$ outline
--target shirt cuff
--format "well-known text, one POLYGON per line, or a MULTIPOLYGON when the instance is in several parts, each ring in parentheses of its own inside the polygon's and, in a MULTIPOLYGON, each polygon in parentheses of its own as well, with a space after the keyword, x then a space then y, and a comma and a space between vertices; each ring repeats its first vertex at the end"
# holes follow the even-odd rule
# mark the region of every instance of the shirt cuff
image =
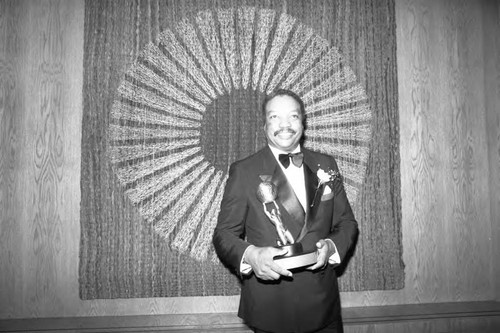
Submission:
POLYGON ((251 245, 247 247, 244 252, 240 263, 240 273, 244 275, 247 275, 251 273, 252 271, 252 266, 245 262, 245 257, 248 250, 252 245, 251 245))
POLYGON ((340 264, 341 262, 341 260, 335 244, 331 239, 328 238, 324 240, 332 245, 335 252, 329 257, 328 262, 330 264, 340 264))

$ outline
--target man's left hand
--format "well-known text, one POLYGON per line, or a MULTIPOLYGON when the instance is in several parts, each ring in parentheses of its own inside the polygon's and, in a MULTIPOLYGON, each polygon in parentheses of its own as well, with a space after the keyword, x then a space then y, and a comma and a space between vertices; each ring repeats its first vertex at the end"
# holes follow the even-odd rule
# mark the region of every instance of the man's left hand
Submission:
POLYGON ((330 244, 331 243, 326 241, 322 239, 316 243, 316 244, 318 255, 316 264, 307 268, 309 270, 314 270, 325 267, 328 263, 328 261, 329 257, 333 254, 334 250, 330 244))

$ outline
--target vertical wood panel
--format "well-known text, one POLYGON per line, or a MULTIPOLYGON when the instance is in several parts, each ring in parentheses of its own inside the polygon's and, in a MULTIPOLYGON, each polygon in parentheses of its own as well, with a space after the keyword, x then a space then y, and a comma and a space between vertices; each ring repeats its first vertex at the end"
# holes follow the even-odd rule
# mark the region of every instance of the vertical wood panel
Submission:
MULTIPOLYGON (((344 306, 355 306, 493 299, 500 296, 499 274, 500 192, 500 122, 498 108, 500 104, 499 18, 500 8, 498 0, 462 1, 403 0, 396 1, 401 142, 401 160, 404 260, 406 264, 405 288, 398 291, 373 291, 341 294, 344 306)), ((0 251, 0 318, 172 313, 234 312, 238 305, 238 297, 200 297, 81 301, 78 296, 78 274, 81 118, 82 114, 83 0, 0 1, 0 251)), ((358 331, 383 331, 386 327, 364 327, 358 331)))
POLYGON ((500 261, 497 259, 500 258, 500 1, 490 0, 484 2, 483 11, 484 15, 483 26, 484 43, 485 85, 486 123, 486 129, 488 136, 489 166, 489 178, 490 206, 492 226, 492 249, 493 253, 491 263, 491 273, 494 278, 496 293, 496 300, 500 300, 500 261))
MULTIPOLYGON (((417 293, 416 302, 426 302, 486 298, 491 290, 490 278, 480 273, 487 270, 491 254, 488 244, 479 240, 486 239, 491 230, 489 215, 485 206, 488 196, 484 190, 487 180, 479 175, 488 174, 481 162, 487 155, 483 126, 484 108, 481 91, 484 87, 481 66, 481 52, 473 52, 481 48, 480 6, 477 2, 455 1, 426 1, 419 17, 427 18, 411 29, 412 45, 406 45, 416 51, 407 69, 411 69, 406 78, 414 82, 405 89, 401 85, 400 94, 411 94, 411 106, 399 109, 402 116, 411 110, 410 117, 401 121, 410 127, 410 137, 401 141, 410 144, 411 156, 402 159, 413 163, 405 169, 413 175, 406 185, 413 190, 407 199, 406 211, 418 229, 409 233, 418 237, 416 243, 415 279, 407 287, 414 286, 417 293), (415 46, 414 34, 419 35, 415 46)), ((402 154, 408 151, 402 147, 402 154)), ((404 74, 400 81, 405 81, 404 74)), ((402 61, 409 59, 403 56, 402 61)))
POLYGON ((7 181, 5 195, 6 201, 2 193, 1 255, 2 269, 0 312, 2 317, 35 317, 62 314, 71 303, 76 304, 78 293, 77 272, 79 235, 78 230, 80 146, 81 134, 81 96, 83 36, 83 3, 79 1, 11 1, 2 3, 2 97, 2 135, 2 153, 5 163, 0 163, 1 182, 7 181))
POLYGON ((21 223, 20 213, 24 206, 20 203, 19 192, 19 175, 18 170, 22 167, 21 158, 22 151, 20 129, 24 114, 23 110, 22 89, 20 80, 21 68, 16 61, 23 51, 22 28, 21 22, 25 21, 23 6, 20 6, 13 1, 0 1, 0 132, 0 253, 0 267, 2 267, 0 277, 0 308, 3 317, 13 316, 22 312, 17 303, 8 300, 13 300, 21 298, 24 280, 19 265, 22 260, 21 223))
MULTIPOLYGON (((446 229, 442 231, 447 235, 443 250, 449 252, 444 255, 449 259, 440 267, 451 283, 447 287, 447 299, 460 301, 468 298, 487 297, 491 291, 491 277, 483 272, 488 271, 491 252, 489 244, 479 240, 487 239, 491 232, 491 223, 489 208, 488 179, 482 175, 488 175, 488 165, 484 162, 488 156, 485 131, 484 78, 482 52, 471 52, 471 50, 481 50, 483 44, 481 7, 476 3, 468 1, 450 1, 445 3, 448 15, 442 37, 443 47, 440 66, 443 70, 436 85, 443 85, 444 95, 449 97, 443 105, 444 116, 443 129, 445 133, 444 140, 441 144, 446 161, 443 171, 443 188, 438 190, 443 199, 443 206, 447 208, 441 218, 446 224, 446 229), (464 269, 465 262, 469 269, 464 269)), ((437 262, 443 260, 437 257, 437 262)), ((442 96, 436 96, 436 100, 442 96)))
POLYGON ((63 236, 61 212, 65 211, 61 189, 63 185, 64 141, 64 118, 63 89, 64 69, 62 61, 65 57, 63 39, 64 30, 62 25, 60 13, 60 3, 53 1, 38 1, 30 3, 28 10, 28 19, 31 24, 27 26, 27 36, 30 47, 25 58, 23 58, 25 90, 26 111, 28 116, 23 126, 23 137, 25 142, 24 157, 27 167, 23 174, 24 185, 23 190, 25 207, 30 207, 26 215, 23 232, 24 253, 23 267, 25 279, 31 281, 24 289, 24 311, 33 316, 40 316, 44 313, 51 313, 63 307, 59 297, 58 281, 60 281, 59 270, 63 236))
POLYGON ((443 142, 439 112, 427 112, 440 105, 431 105, 433 92, 440 94, 440 87, 433 87, 435 54, 432 53, 436 44, 437 30, 436 23, 442 20, 442 13, 429 3, 425 3, 413 1, 409 5, 408 10, 412 19, 412 25, 408 26, 407 41, 401 40, 400 50, 408 49, 409 55, 403 55, 400 59, 406 63, 399 81, 401 83, 399 91, 404 96, 407 103, 403 108, 400 103, 400 112, 401 122, 408 130, 402 130, 406 138, 401 138, 402 174, 406 179, 402 181, 403 195, 403 210, 407 214, 408 234, 414 237, 411 248, 414 252, 411 279, 406 286, 407 290, 412 292, 417 303, 427 299, 434 301, 438 294, 439 285, 438 266, 433 257, 439 252, 439 243, 436 237, 424 237, 428 236, 442 234, 438 211, 442 206, 439 195, 435 191, 441 178, 440 169, 436 167, 437 161, 441 154, 438 143, 443 142))
MULTIPOLYGON (((61 238, 56 240, 61 243, 57 250, 57 280, 53 283, 57 291, 58 302, 62 305, 65 313, 77 313, 80 306, 80 301, 78 297, 78 253, 80 238, 79 216, 80 204, 81 131, 82 125, 82 93, 83 71, 83 29, 84 5, 80 0, 56 1, 61 28, 63 32, 61 36, 62 50, 61 64, 62 68, 61 81, 62 85, 61 116, 63 118, 61 136, 63 154, 62 167, 63 171, 60 186, 60 198, 61 206, 60 210, 61 228, 61 238)), ((53 308, 53 313, 61 313, 61 307, 53 308)))

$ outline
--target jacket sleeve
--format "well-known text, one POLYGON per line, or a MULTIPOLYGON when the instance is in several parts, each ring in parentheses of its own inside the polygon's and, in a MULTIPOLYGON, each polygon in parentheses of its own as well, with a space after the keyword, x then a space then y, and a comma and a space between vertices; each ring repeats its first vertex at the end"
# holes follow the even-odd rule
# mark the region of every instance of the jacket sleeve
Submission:
MULTIPOLYGON (((345 191, 342 179, 335 181, 333 186, 334 196, 333 214, 332 221, 332 231, 328 237, 334 242, 340 257, 340 260, 343 261, 349 249, 353 246, 358 234, 358 224, 355 218, 345 191)), ((332 158, 333 169, 338 171, 338 167, 334 159, 332 158)))
POLYGON ((239 272, 241 262, 244 251, 250 244, 244 240, 245 234, 245 222, 248 210, 248 199, 247 199, 244 185, 245 181, 245 171, 238 167, 238 163, 233 163, 229 170, 229 174, 222 200, 217 224, 214 231, 213 242, 216 251, 222 262, 237 272, 239 272))

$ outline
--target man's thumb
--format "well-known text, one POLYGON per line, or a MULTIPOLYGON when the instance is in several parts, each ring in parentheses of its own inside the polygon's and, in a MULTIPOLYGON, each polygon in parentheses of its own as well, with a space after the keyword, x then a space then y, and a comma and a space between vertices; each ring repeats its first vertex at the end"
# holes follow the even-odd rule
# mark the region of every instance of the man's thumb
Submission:
POLYGON ((317 242, 316 245, 318 249, 321 249, 325 244, 325 242, 320 240, 320 241, 317 242))
POLYGON ((287 254, 288 253, 288 249, 284 248, 280 248, 278 253, 277 256, 282 256, 287 254))

